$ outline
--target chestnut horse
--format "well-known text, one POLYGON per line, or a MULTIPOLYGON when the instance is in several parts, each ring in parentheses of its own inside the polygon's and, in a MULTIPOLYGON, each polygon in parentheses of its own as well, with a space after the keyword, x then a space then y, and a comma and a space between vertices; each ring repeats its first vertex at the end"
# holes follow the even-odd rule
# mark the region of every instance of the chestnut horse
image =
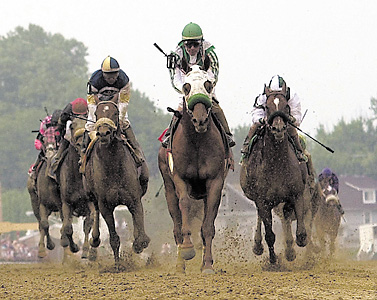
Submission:
POLYGON ((98 103, 96 110, 96 138, 89 147, 91 153, 87 159, 87 164, 85 168, 85 175, 84 186, 90 197, 93 197, 94 205, 96 210, 93 224, 92 237, 90 243, 92 247, 98 247, 100 243, 99 220, 99 211, 105 220, 109 231, 110 239, 110 244, 114 254, 115 266, 119 268, 119 255, 120 239, 115 229, 114 210, 118 205, 126 205, 131 214, 133 219, 134 235, 133 249, 135 253, 140 253, 148 246, 150 239, 146 234, 144 228, 144 213, 141 198, 145 194, 148 180, 141 176, 129 149, 126 145, 120 134, 119 120, 119 112, 117 104, 111 101, 102 101, 98 103))
POLYGON ((48 219, 52 212, 59 212, 61 218, 62 216, 62 212, 61 210, 62 206, 59 192, 59 188, 56 182, 48 176, 46 170, 51 158, 56 152, 56 144, 54 132, 56 128, 52 127, 47 128, 43 142, 44 158, 39 167, 38 165, 37 168, 38 172, 35 186, 31 177, 28 178, 27 187, 31 200, 32 208, 35 216, 39 224, 40 237, 38 253, 38 258, 44 258, 47 254, 46 250, 45 237, 47 241, 47 249, 52 250, 55 248, 55 244, 52 240, 49 233, 49 224, 48 219))
POLYGON ((335 249, 335 241, 337 237, 341 221, 341 214, 338 207, 340 202, 338 195, 335 189, 334 189, 329 185, 323 189, 323 201, 322 201, 315 219, 314 221, 315 227, 315 235, 319 244, 322 253, 326 253, 327 249, 327 243, 329 246, 329 255, 333 256, 335 249))
MULTIPOLYGON (((207 73, 194 67, 192 71, 187 74, 183 90, 185 95, 179 124, 172 138, 172 149, 160 148, 158 158, 159 169, 163 178, 168 209, 174 224, 173 234, 178 248, 177 272, 185 272, 185 260, 191 260, 195 255, 195 250, 191 238, 193 217, 191 213, 200 205, 199 201, 204 202, 204 216, 202 217, 201 234, 203 245, 203 257, 201 269, 203 273, 213 273, 212 242, 215 235, 215 229, 214 222, 218 212, 224 183, 228 170, 228 166, 226 158, 228 149, 224 145, 223 135, 216 125, 211 113, 213 84, 208 80, 207 73)), ((201 214, 199 209, 196 214, 201 214)), ((179 114, 176 110, 175 115, 179 114)))
MULTIPOLYGON (((69 126, 70 126, 71 134, 70 144, 63 155, 57 174, 57 178, 60 188, 60 195, 62 203, 63 224, 61 232, 61 245, 65 247, 69 246, 72 252, 78 252, 78 245, 73 240, 73 230, 72 226, 73 216, 77 217, 84 216, 84 226, 83 230, 85 235, 81 258, 88 258, 89 254, 89 234, 92 227, 95 209, 93 203, 88 197, 84 190, 83 184, 82 175, 79 171, 79 163, 80 155, 79 155, 84 132, 84 127, 86 122, 84 119, 74 118, 69 126)), ((90 260, 94 260, 96 256, 96 249, 92 247, 90 260)))
MULTIPOLYGON (((266 85, 264 91, 267 97, 266 108, 267 118, 267 123, 264 127, 264 134, 258 138, 252 149, 250 154, 246 161, 242 164, 240 174, 240 184, 246 196, 256 204, 258 216, 263 222, 265 229, 265 239, 269 249, 269 259, 272 264, 276 263, 277 259, 274 248, 275 239, 275 235, 272 229, 272 209, 282 203, 284 204, 283 211, 284 217, 288 219, 293 211, 297 217, 296 244, 301 247, 307 246, 307 234, 304 222, 305 208, 303 196, 307 174, 305 168, 301 167, 299 162, 289 140, 287 129, 288 129, 288 122, 289 106, 286 97, 286 85, 284 84, 281 91, 271 91, 266 85)), ((253 252, 260 256, 263 252, 261 229, 258 225, 254 240, 255 242, 253 252)), ((286 244, 288 245, 294 242, 286 240, 286 244)), ((288 258, 295 259, 289 253, 288 258)))

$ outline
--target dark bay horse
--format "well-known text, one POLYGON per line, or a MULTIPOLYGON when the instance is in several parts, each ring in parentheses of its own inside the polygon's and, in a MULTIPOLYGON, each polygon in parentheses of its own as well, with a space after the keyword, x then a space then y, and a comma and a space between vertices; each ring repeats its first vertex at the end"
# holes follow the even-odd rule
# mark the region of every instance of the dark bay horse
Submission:
POLYGON ((329 255, 333 256, 335 249, 335 243, 340 225, 342 216, 339 210, 338 206, 340 202, 338 195, 335 189, 334 189, 329 185, 323 189, 323 200, 320 205, 316 216, 314 220, 315 228, 315 235, 319 244, 322 253, 326 254, 327 250, 327 243, 329 246, 329 255))
POLYGON ((203 214, 196 208, 204 203, 203 219, 201 227, 201 234, 203 245, 203 259, 201 269, 203 273, 213 273, 212 242, 215 235, 215 229, 214 222, 217 215, 224 183, 228 171, 227 156, 227 149, 224 145, 223 136, 215 124, 211 111, 212 104, 211 95, 214 86, 208 79, 206 72, 194 68, 188 75, 183 90, 185 94, 181 119, 172 138, 172 151, 161 147, 159 151, 158 159, 159 167, 164 182, 165 192, 168 208, 174 224, 173 234, 178 248, 177 272, 185 272, 185 260, 192 259, 195 255, 195 250, 191 238, 192 229, 190 225, 193 219, 192 213, 195 209, 198 214, 203 214))
POLYGON ((51 126, 46 131, 46 135, 43 142, 44 159, 39 167, 36 181, 36 191, 32 182, 33 178, 29 177, 27 184, 28 191, 31 198, 32 208, 35 216, 39 224, 40 237, 38 253, 38 257, 43 258, 47 255, 45 241, 45 237, 47 241, 47 249, 52 250, 56 247, 50 236, 49 231, 49 224, 48 219, 52 212, 59 212, 61 218, 62 216, 62 212, 61 210, 62 206, 60 197, 58 184, 48 176, 46 170, 51 158, 56 152, 56 142, 54 136, 55 128, 51 126))
MULTIPOLYGON (((71 135, 70 143, 66 151, 63 155, 57 174, 57 178, 60 188, 60 195, 62 203, 63 224, 61 232, 61 245, 65 247, 69 246, 71 251, 74 253, 79 250, 78 245, 72 240, 73 228, 72 226, 73 216, 78 217, 84 217, 84 228, 83 228, 85 236, 81 258, 88 258, 89 254, 89 234, 92 227, 95 209, 93 203, 89 198, 87 194, 84 190, 83 184, 82 175, 79 171, 79 166, 78 162, 80 158, 79 154, 84 132, 84 128, 86 121, 75 117, 70 125, 71 135)), ((96 255, 96 247, 91 250, 91 259, 95 259, 96 255)))
POLYGON ((98 247, 100 243, 99 220, 99 211, 105 220, 109 231, 110 239, 110 244, 114 254, 115 264, 119 268, 119 255, 120 239, 115 229, 114 210, 118 205, 126 205, 131 214, 133 219, 134 235, 133 249, 135 253, 140 253, 148 246, 150 239, 146 234, 144 228, 144 213, 141 198, 146 193, 145 178, 140 178, 139 171, 128 147, 126 147, 120 134, 119 119, 119 112, 117 104, 111 101, 102 101, 97 105, 96 114, 96 140, 92 140, 91 153, 88 157, 85 169, 85 176, 84 185, 86 190, 93 199, 96 210, 92 232, 92 238, 90 242, 92 247, 98 247))
MULTIPOLYGON (((265 232, 265 237, 269 250, 269 259, 272 264, 276 263, 277 259, 274 248, 275 239, 275 235, 272 229, 272 209, 283 203, 283 215, 288 221, 289 216, 294 212, 297 219, 296 240, 296 244, 301 247, 307 246, 307 234, 304 222, 305 210, 305 205, 303 197, 307 173, 301 166, 289 141, 287 132, 289 108, 286 96, 286 88, 285 83, 280 92, 272 91, 265 85, 265 93, 267 97, 266 109, 267 117, 267 123, 264 128, 264 134, 258 138, 247 160, 242 164, 240 174, 240 184, 246 196, 251 200, 255 202, 260 220, 259 224, 263 221, 265 232)), ((254 239, 255 243, 253 251, 260 256, 263 252, 261 229, 258 225, 254 239)), ((287 258, 294 259, 294 255, 289 254, 287 258)), ((292 244, 293 241, 286 240, 287 245, 292 244)), ((286 222, 285 227, 289 227, 286 222)))

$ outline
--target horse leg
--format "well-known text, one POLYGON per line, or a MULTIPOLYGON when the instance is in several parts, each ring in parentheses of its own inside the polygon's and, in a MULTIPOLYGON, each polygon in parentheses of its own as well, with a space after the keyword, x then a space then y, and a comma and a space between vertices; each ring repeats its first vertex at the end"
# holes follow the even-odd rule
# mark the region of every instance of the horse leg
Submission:
POLYGON ((293 247, 294 239, 293 240, 291 221, 283 215, 281 218, 282 225, 284 237, 286 243, 285 256, 287 260, 287 261, 291 261, 295 260, 296 256, 296 253, 293 247))
POLYGON ((79 251, 79 249, 78 245, 74 243, 72 235, 73 235, 72 218, 72 213, 70 208, 66 201, 63 201, 62 206, 62 212, 63 224, 61 232, 61 246, 65 248, 65 247, 69 246, 72 253, 75 253, 79 251))
POLYGON ((93 203, 94 202, 89 202, 89 205, 91 213, 91 217, 93 220, 92 234, 92 238, 90 240, 90 245, 95 248, 96 248, 100 245, 101 241, 100 239, 99 220, 100 214, 97 202, 93 203))
POLYGON ((181 249, 180 245, 183 243, 183 238, 181 230, 182 222, 181 212, 179 208, 178 199, 176 195, 174 187, 171 182, 164 179, 165 191, 168 209, 173 222, 173 233, 176 245, 177 245, 177 252, 176 273, 185 273, 185 261, 181 254, 181 249))
POLYGON ((257 216, 257 220, 256 229, 254 237, 254 245, 253 250, 254 254, 258 255, 262 255, 263 251, 264 251, 262 243, 261 225, 262 221, 258 213, 257 216))
POLYGON ((46 237, 47 243, 47 249, 52 250, 55 248, 55 244, 52 240, 49 234, 49 229, 48 216, 50 215, 51 211, 46 208, 43 204, 40 204, 40 212, 41 220, 40 225, 42 229, 43 234, 42 234, 39 247, 39 251, 45 251, 44 244, 44 237, 46 237), (42 250, 41 243, 43 240, 42 244, 44 250, 42 250))
POLYGON ((115 229, 115 223, 113 214, 114 208, 108 208, 104 205, 100 205, 100 211, 102 215, 103 216, 108 228, 110 239, 110 244, 114 254, 115 265, 117 269, 119 266, 119 257, 120 239, 115 229))
POLYGON ((89 257, 89 251, 90 247, 89 242, 89 234, 93 224, 93 220, 91 217, 90 211, 84 218, 83 226, 84 238, 84 242, 82 248, 82 253, 81 258, 84 259, 85 259, 89 257))
POLYGON ((191 205, 189 196, 185 192, 183 197, 182 195, 179 200, 179 207, 181 214, 182 225, 181 227, 182 239, 182 243, 177 246, 180 248, 180 254, 184 260, 190 260, 194 258, 196 254, 194 246, 191 240, 190 219, 189 220, 190 211, 190 207, 191 205))
POLYGON ((307 244, 307 233, 305 228, 304 219, 305 212, 304 207, 304 203, 302 195, 301 196, 297 198, 295 202, 294 209, 296 216, 297 220, 296 239, 296 244, 300 247, 305 247, 307 244))
POLYGON ((140 197, 135 201, 134 205, 129 205, 128 208, 131 214, 133 219, 134 235, 134 241, 132 247, 135 253, 139 254, 140 253, 146 248, 148 247, 150 240, 150 238, 146 235, 144 225, 144 213, 140 197))
POLYGON ((272 214, 271 209, 267 209, 263 210, 258 210, 258 212, 262 218, 265 229, 265 239, 269 249, 269 259, 271 264, 275 264, 277 260, 277 257, 274 250, 274 245, 276 237, 272 229, 272 214))

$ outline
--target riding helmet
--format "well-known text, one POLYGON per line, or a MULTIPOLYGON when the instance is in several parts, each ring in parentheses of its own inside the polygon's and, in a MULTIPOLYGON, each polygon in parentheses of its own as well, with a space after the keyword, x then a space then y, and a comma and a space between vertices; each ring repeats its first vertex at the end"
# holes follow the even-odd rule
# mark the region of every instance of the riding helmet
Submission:
POLYGON ((329 168, 324 168, 321 173, 326 177, 330 177, 332 174, 332 170, 329 168))
POLYGON ((198 24, 190 22, 190 23, 185 26, 182 32, 182 40, 199 40, 203 39, 203 35, 202 30, 198 24))
POLYGON ((72 112, 75 114, 86 114, 87 112, 87 101, 85 99, 81 98, 78 98, 71 102, 72 106, 72 112))
POLYGON ((107 56, 103 61, 101 65, 102 72, 108 73, 117 72, 121 69, 120 68, 119 64, 116 59, 110 56, 107 56))
POLYGON ((281 91, 283 86, 285 83, 284 79, 280 76, 279 75, 274 75, 270 81, 269 86, 269 88, 273 91, 281 91))

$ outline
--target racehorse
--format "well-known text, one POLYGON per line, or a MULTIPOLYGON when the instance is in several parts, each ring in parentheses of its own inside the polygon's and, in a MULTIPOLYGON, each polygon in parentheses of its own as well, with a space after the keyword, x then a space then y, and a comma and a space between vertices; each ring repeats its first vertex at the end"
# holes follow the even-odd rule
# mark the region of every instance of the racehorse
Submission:
POLYGON ((55 244, 52 240, 49 233, 49 225, 48 218, 52 212, 59 212, 62 218, 61 206, 62 208, 58 186, 56 182, 48 176, 46 170, 50 160, 56 151, 56 143, 54 135, 55 129, 53 126, 47 128, 43 143, 44 158, 41 163, 37 168, 38 172, 35 186, 31 177, 28 178, 27 186, 31 199, 32 207, 34 214, 38 221, 39 225, 40 237, 38 253, 38 257, 43 258, 47 255, 45 241, 45 236, 47 241, 47 249, 52 250, 55 248, 55 244))
MULTIPOLYGON (((83 187, 82 175, 79 171, 79 166, 78 162, 80 158, 80 150, 84 132, 85 120, 78 118, 74 118, 69 126, 70 126, 71 137, 68 148, 62 156, 62 159, 57 174, 57 178, 60 188, 60 195, 62 203, 63 224, 61 232, 61 245, 65 247, 69 246, 71 251, 74 253, 79 249, 72 236, 73 232, 72 224, 73 216, 77 217, 84 216, 84 224, 83 229, 85 235, 81 258, 88 258, 89 254, 89 234, 92 227, 95 209, 93 203, 89 198, 83 187)), ((91 248, 91 259, 95 259, 96 255, 96 248, 91 248)))
MULTIPOLYGON (((197 201, 204 202, 203 220, 201 226, 201 235, 203 246, 203 256, 201 269, 203 273, 213 273, 212 242, 215 235, 215 229, 214 222, 217 215, 224 183, 228 171, 227 156, 227 151, 231 151, 224 145, 224 136, 216 125, 216 121, 211 113, 212 102, 211 95, 214 86, 209 80, 206 72, 194 67, 192 71, 187 74, 185 83, 183 87, 184 97, 182 112, 174 111, 180 119, 175 132, 172 136, 172 145, 171 149, 160 148, 158 156, 159 169, 163 178, 168 209, 174 224, 173 232, 178 251, 177 272, 185 272, 185 261, 193 258, 196 254, 191 238, 192 229, 190 224, 194 217, 189 214, 201 204, 197 201)), ((196 214, 201 214, 199 209, 196 214)))
POLYGON ((341 221, 341 213, 338 208, 340 201, 336 190, 329 185, 323 189, 323 200, 320 205, 316 217, 314 221, 315 227, 315 235, 320 245, 321 252, 326 253, 326 243, 330 244, 329 245, 329 253, 331 257, 335 251, 335 241, 337 237, 341 221))
POLYGON ((148 246, 150 239, 146 234, 144 228, 144 214, 141 199, 145 193, 147 187, 142 185, 148 181, 140 177, 137 167, 129 149, 121 137, 119 123, 119 112, 117 104, 111 101, 102 101, 97 105, 96 112, 96 137, 88 148, 91 152, 87 159, 87 164, 85 168, 85 176, 84 185, 86 190, 93 199, 95 208, 95 214, 92 232, 92 238, 90 242, 92 247, 98 247, 100 243, 99 220, 99 211, 105 220, 109 231, 110 239, 110 244, 114 254, 115 266, 119 268, 119 255, 120 239, 115 229, 114 210, 118 205, 126 205, 131 214, 133 219, 134 235, 133 249, 135 253, 140 253, 148 246))
MULTIPOLYGON (((307 243, 307 234, 304 222, 305 208, 303 196, 307 174, 305 168, 301 167, 299 162, 289 140, 288 134, 289 106, 286 97, 286 85, 284 84, 281 91, 271 91, 266 85, 264 91, 267 97, 266 107, 267 121, 263 129, 264 133, 256 138, 256 141, 247 160, 243 162, 240 172, 240 185, 246 196, 256 204, 258 215, 261 219, 257 228, 254 239, 255 244, 253 250, 256 255, 262 255, 263 249, 260 224, 262 220, 265 228, 265 239, 269 249, 269 260, 273 265, 278 260, 274 249, 275 235, 272 229, 272 209, 282 203, 284 204, 283 211, 284 218, 288 218, 294 210, 297 219, 296 240, 296 244, 301 247, 305 247, 307 243)), ((289 240, 289 236, 286 236, 286 242, 287 248, 292 249, 293 240, 289 240)), ((285 252, 287 259, 294 259, 294 254, 285 252)))

